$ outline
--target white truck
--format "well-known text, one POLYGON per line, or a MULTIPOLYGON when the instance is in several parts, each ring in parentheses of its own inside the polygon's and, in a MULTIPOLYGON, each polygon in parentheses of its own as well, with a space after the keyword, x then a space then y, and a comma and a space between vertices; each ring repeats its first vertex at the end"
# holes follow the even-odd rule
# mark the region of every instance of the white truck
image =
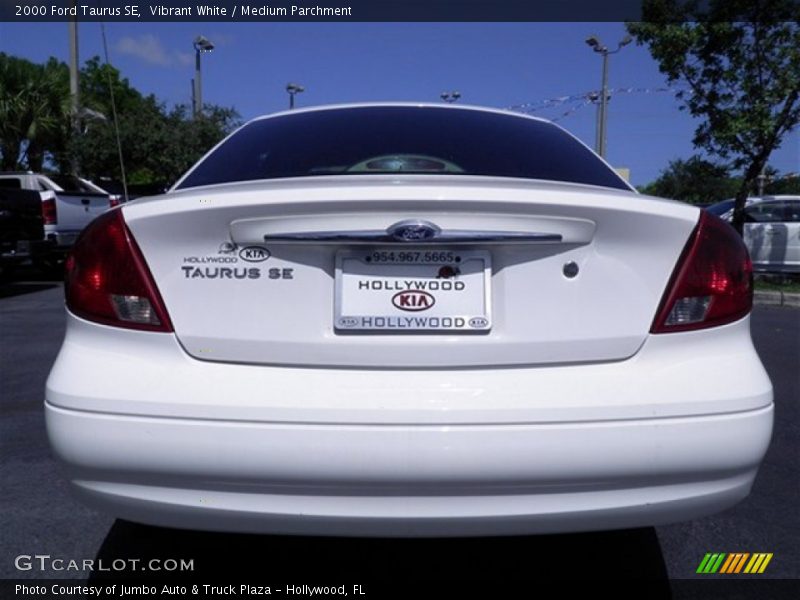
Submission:
POLYGON ((42 210, 45 240, 52 242, 52 252, 38 260, 41 266, 50 269, 57 269, 69 249, 74 243, 82 229, 97 216, 119 203, 119 196, 109 194, 103 189, 84 179, 73 177, 59 179, 58 183, 46 175, 30 172, 0 172, 0 187, 5 188, 39 191, 42 198, 42 210))

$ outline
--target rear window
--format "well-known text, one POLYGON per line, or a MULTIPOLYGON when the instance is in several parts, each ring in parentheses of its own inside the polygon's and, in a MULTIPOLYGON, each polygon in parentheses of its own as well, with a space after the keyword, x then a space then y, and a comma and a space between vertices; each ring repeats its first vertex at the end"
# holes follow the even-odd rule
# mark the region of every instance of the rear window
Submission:
POLYGON ((78 193, 90 191, 79 179, 73 176, 52 176, 51 179, 66 192, 76 192, 78 193))
POLYGON ((625 183, 593 153, 569 135, 552 124, 531 119, 482 111, 409 106, 405 107, 362 107, 303 112, 251 122, 238 131, 205 159, 178 185, 178 189, 229 182, 324 175, 354 175, 396 173, 474 175, 538 179, 579 183, 629 190, 625 183))
POLYGON ((715 215, 720 217, 730 210, 734 206, 735 200, 725 200, 712 205, 705 208, 705 210, 715 215))
POLYGON ((745 222, 777 223, 778 222, 796 222, 800 221, 800 201, 793 201, 771 201, 763 202, 750 206, 746 208, 745 217, 745 222))

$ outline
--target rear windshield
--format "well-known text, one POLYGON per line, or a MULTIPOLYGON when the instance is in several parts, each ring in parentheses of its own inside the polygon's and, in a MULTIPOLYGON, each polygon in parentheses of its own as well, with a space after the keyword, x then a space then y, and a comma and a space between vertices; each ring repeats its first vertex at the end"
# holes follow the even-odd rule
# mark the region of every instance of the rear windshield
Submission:
POLYGON ((623 181, 593 153, 553 124, 515 116, 473 110, 429 107, 397 106, 334 109, 292 114, 251 122, 238 131, 198 165, 179 185, 178 189, 237 181, 329 175, 352 175, 398 173, 497 176, 563 181, 629 190, 623 181))
POLYGON ((81 193, 99 193, 99 190, 73 176, 61 176, 58 175, 49 177, 66 192, 81 193))
POLYGON ((725 200, 707 207, 706 206, 706 211, 711 213, 717 216, 721 216, 724 214, 734 206, 735 200, 725 200))

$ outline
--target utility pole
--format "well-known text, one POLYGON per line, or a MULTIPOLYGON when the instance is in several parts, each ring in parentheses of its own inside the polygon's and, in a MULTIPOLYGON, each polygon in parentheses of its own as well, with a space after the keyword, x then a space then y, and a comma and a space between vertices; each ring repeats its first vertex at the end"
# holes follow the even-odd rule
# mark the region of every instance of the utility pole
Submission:
POLYGON ((213 51, 215 47, 213 43, 201 35, 194 40, 193 45, 195 52, 195 77, 192 82, 193 96, 192 94, 193 104, 193 116, 195 119, 202 114, 203 107, 202 94, 201 63, 201 54, 213 51))
MULTIPOLYGON (((70 82, 70 114, 73 143, 75 142, 80 134, 80 105, 79 72, 78 29, 77 16, 72 16, 69 22, 69 56, 70 60, 69 64, 70 82)), ((73 146, 71 160, 71 168, 74 175, 78 175, 79 169, 78 159, 73 146)), ((72 7, 76 8, 76 0, 72 0, 72 7)))
POLYGON ((297 93, 301 93, 305 91, 304 86, 294 83, 288 83, 285 88, 289 96, 289 108, 290 110, 294 109, 295 103, 295 96, 297 93))
POLYGON ((602 63, 602 82, 600 104, 600 113, 599 124, 600 128, 598 134, 598 154, 605 159, 606 153, 607 133, 606 135, 607 125, 608 89, 608 53, 607 51, 602 54, 603 65, 602 63))
POLYGON ((767 183, 768 177, 766 173, 766 166, 761 171, 757 177, 757 192, 759 197, 763 197, 766 183, 767 183))
POLYGON ((193 116, 195 120, 202 111, 202 91, 201 68, 200 51, 196 49, 195 58, 195 75, 193 81, 193 116))
POLYGON ((608 91, 608 81, 609 55, 618 53, 623 47, 631 43, 632 39, 628 34, 618 44, 616 50, 611 51, 595 36, 591 36, 585 40, 586 44, 590 46, 595 52, 602 55, 603 59, 600 104, 599 102, 596 142, 596 151, 601 157, 605 158, 606 154, 607 132, 607 112, 609 92, 608 91))

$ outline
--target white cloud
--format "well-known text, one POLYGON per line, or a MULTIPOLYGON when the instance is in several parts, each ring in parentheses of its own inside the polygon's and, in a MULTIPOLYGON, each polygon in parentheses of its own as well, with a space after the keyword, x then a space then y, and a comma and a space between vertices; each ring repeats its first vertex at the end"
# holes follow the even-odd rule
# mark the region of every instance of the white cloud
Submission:
POLYGON ((185 66, 192 65, 195 59, 194 54, 190 53, 185 53, 175 52, 175 58, 178 63, 185 66))
POLYGON ((124 37, 119 40, 115 47, 116 51, 120 53, 138 58, 143 61, 157 66, 168 67, 178 65, 187 65, 192 63, 193 59, 193 55, 189 53, 182 53, 175 51, 171 52, 166 49, 158 38, 151 34, 146 34, 136 37, 124 37))

